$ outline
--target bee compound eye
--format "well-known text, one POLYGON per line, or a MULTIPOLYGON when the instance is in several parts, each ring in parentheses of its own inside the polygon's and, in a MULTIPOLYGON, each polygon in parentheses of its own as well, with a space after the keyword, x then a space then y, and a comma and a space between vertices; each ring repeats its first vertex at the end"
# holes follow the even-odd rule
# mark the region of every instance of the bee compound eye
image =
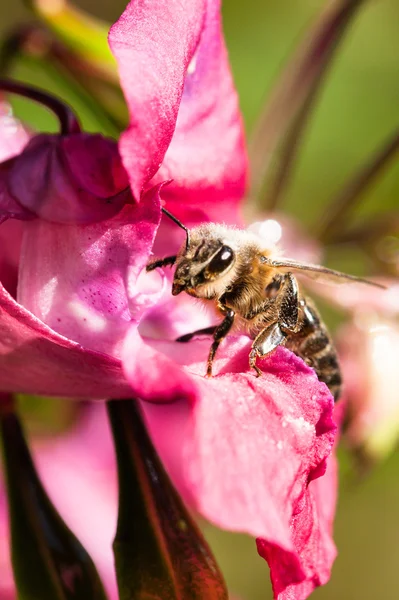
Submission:
POLYGON ((230 247, 226 246, 222 246, 218 253, 213 257, 208 266, 208 271, 214 273, 219 273, 223 272, 226 268, 230 266, 234 259, 234 251, 230 247))

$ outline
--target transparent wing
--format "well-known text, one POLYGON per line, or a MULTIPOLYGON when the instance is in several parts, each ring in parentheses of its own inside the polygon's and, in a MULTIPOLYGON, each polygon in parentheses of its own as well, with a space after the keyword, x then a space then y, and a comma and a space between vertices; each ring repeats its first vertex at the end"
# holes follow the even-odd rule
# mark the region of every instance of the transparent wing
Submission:
POLYGON ((387 289, 384 285, 365 279, 330 269, 320 265, 301 263, 291 259, 286 259, 282 260, 269 260, 270 265, 279 269, 280 270, 295 272, 324 283, 335 284, 355 283, 366 284, 383 289, 387 289))

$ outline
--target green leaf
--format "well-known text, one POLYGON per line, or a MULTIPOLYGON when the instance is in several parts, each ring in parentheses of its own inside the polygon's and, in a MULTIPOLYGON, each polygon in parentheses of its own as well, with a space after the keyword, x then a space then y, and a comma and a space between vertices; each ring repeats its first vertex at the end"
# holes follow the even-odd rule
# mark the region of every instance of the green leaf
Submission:
MULTIPOLYGON (((105 592, 92 560, 86 551, 61 518, 49 499, 37 475, 18 417, 11 411, 0 411, 4 469, 6 474, 11 536, 11 552, 14 575, 19 600, 106 600, 105 592)), ((75 490, 69 490, 72 495, 75 490)))
POLYGON ((227 600, 227 591, 220 571, 205 540, 170 481, 156 453, 143 422, 138 402, 123 400, 108 401, 108 410, 117 454, 119 483, 119 511, 117 531, 114 543, 114 551, 120 600, 227 600))

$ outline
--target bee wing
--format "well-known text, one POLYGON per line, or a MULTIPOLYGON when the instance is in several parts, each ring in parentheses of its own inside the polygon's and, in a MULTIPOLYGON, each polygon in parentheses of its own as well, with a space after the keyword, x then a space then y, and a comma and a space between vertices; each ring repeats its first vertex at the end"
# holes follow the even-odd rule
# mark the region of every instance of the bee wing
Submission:
POLYGON ((324 283, 336 284, 357 283, 371 285, 383 289, 387 288, 383 285, 366 279, 343 273, 339 271, 327 268, 323 266, 304 263, 289 259, 282 260, 270 260, 270 265, 277 268, 280 270, 295 272, 324 283))

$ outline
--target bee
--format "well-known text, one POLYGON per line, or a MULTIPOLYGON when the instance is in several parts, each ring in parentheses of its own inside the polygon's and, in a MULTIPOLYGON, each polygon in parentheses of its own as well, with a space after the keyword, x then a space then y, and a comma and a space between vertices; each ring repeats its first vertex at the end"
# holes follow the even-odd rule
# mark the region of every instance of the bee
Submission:
POLYGON ((147 265, 146 270, 151 271, 160 267, 175 266, 172 288, 174 297, 184 291, 193 297, 214 302, 223 319, 219 324, 181 336, 177 341, 187 342, 197 335, 213 335, 213 341, 208 355, 206 376, 211 377, 214 357, 220 344, 233 328, 247 332, 253 341, 249 357, 249 364, 259 377, 262 373, 256 362, 258 357, 267 357, 280 345, 287 347, 314 369, 319 379, 327 385, 336 401, 341 394, 342 378, 337 353, 330 335, 312 300, 303 293, 295 275, 300 274, 335 283, 355 282, 384 287, 379 284, 323 267, 278 257, 275 248, 265 248, 265 243, 260 237, 247 231, 212 223, 203 224, 190 230, 164 208, 164 213, 186 232, 186 240, 176 255, 153 261, 147 265))

